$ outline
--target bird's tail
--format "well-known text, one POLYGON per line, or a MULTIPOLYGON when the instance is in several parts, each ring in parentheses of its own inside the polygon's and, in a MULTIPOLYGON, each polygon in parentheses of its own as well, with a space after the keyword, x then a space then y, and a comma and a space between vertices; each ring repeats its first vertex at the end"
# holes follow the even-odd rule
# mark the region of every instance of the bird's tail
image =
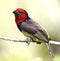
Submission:
POLYGON ((50 43, 45 43, 52 57, 54 58, 54 54, 50 45, 50 43))

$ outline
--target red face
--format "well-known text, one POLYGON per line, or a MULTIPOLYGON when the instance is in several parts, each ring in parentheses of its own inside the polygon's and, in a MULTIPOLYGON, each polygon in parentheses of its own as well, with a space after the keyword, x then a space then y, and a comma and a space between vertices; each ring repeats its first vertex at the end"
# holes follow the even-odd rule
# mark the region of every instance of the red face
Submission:
POLYGON ((15 20, 17 24, 21 23, 21 22, 25 21, 25 20, 28 16, 27 12, 23 9, 21 8, 19 8, 14 11, 13 12, 15 15, 15 20))

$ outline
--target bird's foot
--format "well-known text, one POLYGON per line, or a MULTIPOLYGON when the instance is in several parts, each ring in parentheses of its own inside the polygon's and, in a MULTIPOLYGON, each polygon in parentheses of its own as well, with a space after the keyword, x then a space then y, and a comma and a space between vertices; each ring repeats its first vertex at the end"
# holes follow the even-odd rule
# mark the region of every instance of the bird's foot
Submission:
POLYGON ((30 42, 32 42, 32 39, 29 37, 27 37, 26 42, 29 46, 30 42))

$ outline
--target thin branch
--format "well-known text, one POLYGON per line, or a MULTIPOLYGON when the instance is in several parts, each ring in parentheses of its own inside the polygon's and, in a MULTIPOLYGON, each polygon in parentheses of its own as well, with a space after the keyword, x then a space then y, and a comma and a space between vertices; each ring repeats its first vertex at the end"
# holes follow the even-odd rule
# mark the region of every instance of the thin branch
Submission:
POLYGON ((48 42, 51 44, 60 45, 60 42, 51 40, 48 42))
MULTIPOLYGON (((1 37, 0 35, 0 39, 5 40, 16 42, 24 42, 28 43, 28 39, 23 40, 10 38, 11 37, 1 37)), ((51 44, 60 45, 60 42, 51 40, 48 42, 51 44)), ((32 42, 34 41, 29 41, 32 42)))
POLYGON ((1 37, 0 35, 0 39, 5 40, 16 42, 28 42, 25 40, 15 39, 8 37, 1 37))
POLYGON ((24 42, 28 44, 29 45, 31 41, 32 43, 31 38, 29 38, 29 37, 24 40, 16 39, 15 39, 8 37, 4 37, 0 36, 0 39, 9 41, 16 42, 24 42), (29 40, 29 41, 28 42, 28 40, 29 40))

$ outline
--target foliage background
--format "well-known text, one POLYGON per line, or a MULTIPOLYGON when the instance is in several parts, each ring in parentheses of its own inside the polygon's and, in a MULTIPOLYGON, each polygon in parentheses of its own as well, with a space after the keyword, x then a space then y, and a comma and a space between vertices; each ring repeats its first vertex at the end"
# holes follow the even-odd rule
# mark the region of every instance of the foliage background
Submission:
MULTIPOLYGON (((0 36, 4 36, 13 38, 17 38, 22 40, 26 38, 22 33, 18 30, 14 21, 15 20, 14 16, 12 12, 13 11, 17 8, 20 7, 25 9, 28 13, 30 17, 34 19, 34 20, 40 24, 42 24, 46 29, 53 40, 57 40, 60 41, 60 0, 0 0, 0 36)), ((26 43, 18 43, 2 40, 0 40, 0 61, 60 61, 60 46, 55 45, 51 45, 52 48, 54 52, 55 56, 55 58, 51 58, 51 57, 48 50, 44 44, 43 43, 40 45, 38 45, 34 43, 31 43, 28 47, 26 43)))

